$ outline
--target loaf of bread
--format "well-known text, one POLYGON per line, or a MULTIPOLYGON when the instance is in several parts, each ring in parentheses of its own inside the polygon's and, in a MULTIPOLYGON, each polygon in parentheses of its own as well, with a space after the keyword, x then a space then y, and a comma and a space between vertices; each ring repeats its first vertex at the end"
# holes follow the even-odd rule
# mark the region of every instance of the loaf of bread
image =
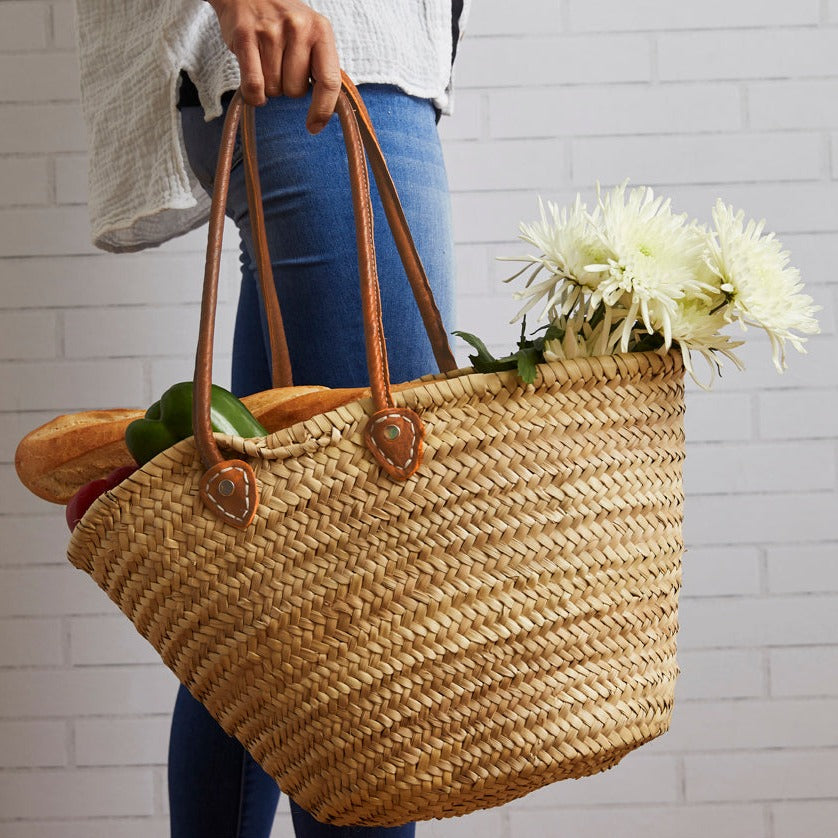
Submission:
MULTIPOLYGON (((21 482, 37 496, 54 503, 65 504, 81 486, 92 480, 99 479, 120 466, 132 465, 134 461, 124 442, 124 434, 129 423, 145 415, 142 409, 113 409, 91 411, 59 416, 29 433, 18 445, 15 460, 16 469, 21 482)), ((369 388, 335 388, 309 385, 273 389, 244 397, 242 401, 261 424, 271 433, 371 394, 369 388)), ((397 390, 407 387, 410 383, 392 387, 397 390)))
POLYGON ((124 442, 125 428, 134 420, 143 416, 145 411, 138 409, 113 409, 61 415, 29 433, 18 445, 15 457, 15 466, 21 482, 37 496, 54 503, 66 503, 79 487, 90 481, 104 476, 117 467, 132 464, 133 460, 124 442))

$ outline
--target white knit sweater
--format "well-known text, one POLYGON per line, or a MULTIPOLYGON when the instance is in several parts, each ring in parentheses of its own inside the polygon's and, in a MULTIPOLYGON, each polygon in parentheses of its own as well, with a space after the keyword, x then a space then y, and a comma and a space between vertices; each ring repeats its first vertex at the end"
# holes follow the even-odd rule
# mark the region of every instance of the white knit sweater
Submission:
MULTIPOLYGON (((186 69, 196 86, 208 120, 221 114, 221 93, 239 86, 239 71, 236 59, 223 43, 214 10, 203 0, 76 0, 81 71, 81 92, 89 144, 89 208, 93 243, 103 250, 128 251, 154 246, 201 225, 208 218, 209 200, 188 167, 176 106, 181 69, 186 69)), ((356 83, 390 83, 410 94, 433 99, 444 112, 450 111, 451 53, 451 0, 308 0, 309 5, 331 20, 342 66, 356 83)))

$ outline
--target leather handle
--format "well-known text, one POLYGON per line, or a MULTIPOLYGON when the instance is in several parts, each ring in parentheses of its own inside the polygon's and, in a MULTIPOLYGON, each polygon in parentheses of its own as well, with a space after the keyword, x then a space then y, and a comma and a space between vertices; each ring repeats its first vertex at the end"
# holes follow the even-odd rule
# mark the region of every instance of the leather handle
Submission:
MULTIPOLYGON (((364 106, 352 82, 344 75, 336 111, 341 124, 348 157, 357 242, 368 369, 375 411, 365 430, 366 443, 378 462, 391 476, 402 480, 417 470, 421 457, 424 428, 418 416, 409 408, 396 408, 392 399, 375 256, 373 222, 365 148, 369 156, 391 228, 441 371, 452 371, 456 366, 432 292, 410 232, 394 186, 364 106)), ((255 511, 257 486, 250 466, 242 461, 225 461, 213 436, 210 419, 213 338, 223 225, 236 132, 244 108, 245 118, 242 130, 248 198, 259 274, 268 315, 275 381, 291 383, 290 362, 267 249, 255 147, 252 109, 244 106, 238 91, 228 107, 218 159, 212 201, 194 385, 193 421, 197 448, 207 471, 201 483, 201 493, 208 505, 236 526, 247 526, 255 511)))
MULTIPOLYGON (((363 100, 349 77, 342 72, 343 92, 350 102, 359 126, 364 147, 368 157, 393 237, 416 301, 440 371, 449 372, 457 367, 431 287, 413 238, 392 178, 363 100)), ((242 123, 243 151, 252 231, 258 274, 265 302, 272 358, 272 387, 292 386, 292 370, 267 245, 261 200, 253 108, 245 107, 242 123)))
POLYGON ((342 73, 343 87, 356 114, 363 141, 389 226, 419 309, 440 371, 449 373, 457 367, 431 287, 409 227, 398 193, 376 136, 366 107, 356 87, 346 73, 342 73))

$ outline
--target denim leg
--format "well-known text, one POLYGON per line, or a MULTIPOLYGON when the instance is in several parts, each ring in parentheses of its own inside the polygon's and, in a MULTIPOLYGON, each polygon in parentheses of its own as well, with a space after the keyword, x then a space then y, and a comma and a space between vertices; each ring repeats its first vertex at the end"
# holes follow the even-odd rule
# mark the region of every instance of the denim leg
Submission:
POLYGON ((321 823, 292 800, 290 800, 290 807, 296 838, 414 838, 415 832, 415 823, 410 823, 399 826, 389 827, 332 826, 321 823))
POLYGON ((185 686, 180 685, 172 718, 169 747, 168 770, 171 838, 267 838, 270 834, 279 796, 278 785, 253 759, 237 740, 226 735, 204 706, 189 693, 185 686))
MULTIPOLYGON (((342 133, 336 117, 314 138, 304 129, 308 99, 275 98, 256 111, 256 133, 268 243, 296 385, 317 384, 332 387, 366 386, 369 382, 364 339, 353 213, 342 133)), ((432 104, 385 85, 364 85, 359 89, 368 107, 438 305, 447 332, 455 328, 453 251, 449 193, 432 104)), ((372 186, 374 226, 386 345, 392 383, 406 381, 437 370, 433 353, 386 221, 377 190, 372 186)), ((234 336, 232 388, 238 396, 270 388, 268 333, 254 262, 243 169, 238 163, 232 171, 227 210, 241 234, 242 282, 234 336)), ((254 828, 240 838, 269 835, 257 830, 261 811, 276 805, 270 778, 251 759, 240 801, 220 802, 217 788, 190 772, 177 771, 182 760, 170 753, 170 795, 181 797, 188 793, 199 801, 213 797, 213 808, 242 806, 244 824, 252 806, 254 828)), ((207 190, 211 190, 222 120, 205 123, 200 108, 186 108, 183 113, 184 137, 191 166, 207 190)), ((291 810, 297 838, 413 838, 414 823, 392 828, 340 827, 321 824, 291 800, 291 810)), ((209 724, 196 734, 219 748, 215 761, 230 760, 238 770, 242 763, 239 744, 209 724)), ((180 720, 173 719, 173 751, 189 742, 174 729, 180 720)), ((191 833, 173 833, 173 838, 183 838, 191 833)))

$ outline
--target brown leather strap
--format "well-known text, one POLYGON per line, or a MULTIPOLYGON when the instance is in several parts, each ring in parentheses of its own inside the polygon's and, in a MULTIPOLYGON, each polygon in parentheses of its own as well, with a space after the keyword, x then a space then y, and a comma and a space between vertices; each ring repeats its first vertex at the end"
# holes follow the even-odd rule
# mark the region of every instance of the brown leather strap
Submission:
POLYGON ((241 127, 244 145, 248 148, 248 153, 244 155, 245 177, 252 237, 263 300, 266 310, 271 354, 272 388, 293 386, 292 370, 267 242, 255 137, 255 115, 253 107, 245 107, 241 127))
POLYGON ((420 311, 440 371, 448 373, 458 367, 451 349, 431 287, 409 227, 396 187, 388 168, 366 107, 356 87, 346 73, 342 73, 342 83, 356 114, 364 144, 391 231, 420 311))
MULTIPOLYGON (((347 150, 356 230, 368 369, 376 416, 391 423, 375 442, 377 458, 391 474, 404 478, 415 470, 421 453, 421 422, 411 410, 393 407, 375 254, 372 211, 365 148, 370 155, 394 235, 441 370, 448 371, 456 367, 436 303, 410 233, 394 187, 364 107, 352 83, 345 76, 337 108, 347 150), (410 426, 410 433, 401 434, 393 423, 410 426), (418 439, 417 445, 407 444, 407 439, 418 439)), ((211 210, 198 347, 196 358, 193 415, 196 443, 206 469, 225 462, 215 441, 210 422, 213 336, 224 216, 235 136, 244 104, 238 91, 228 107, 218 161, 211 210)), ((267 311, 273 322, 270 326, 275 382, 287 374, 290 383, 290 362, 267 249, 259 185, 252 114, 247 115, 243 129, 245 169, 248 182, 248 199, 259 272, 267 311)))
POLYGON ((218 157, 210 213, 199 331, 194 376, 193 407, 193 428, 196 442, 204 467, 208 469, 223 460, 212 433, 210 414, 212 373, 212 356, 218 283, 220 268, 222 237, 231 167, 237 128, 240 118, 243 102, 238 91, 231 101, 227 112, 218 157))
POLYGON ((362 140, 354 110, 345 95, 340 94, 336 108, 343 131, 350 174, 350 183, 356 228, 356 238, 364 320, 368 369, 373 399, 377 410, 393 406, 389 377, 389 370, 383 329, 382 312, 375 254, 373 220, 368 173, 362 140))
MULTIPOLYGON (((378 141, 365 105, 357 89, 348 76, 342 72, 343 91, 349 99, 360 127, 362 140, 371 165, 390 229, 414 295, 440 371, 446 372, 456 369, 457 365, 426 273, 411 233, 394 183, 378 141)), ((288 386, 292 383, 290 361, 264 233, 264 223, 259 228, 252 222, 253 237, 271 339, 273 387, 288 386)), ((253 109, 245 107, 243 138, 245 169, 248 179, 254 183, 253 193, 260 199, 255 204, 250 198, 251 218, 262 220, 261 192, 258 181, 257 153, 253 125, 253 109)))

